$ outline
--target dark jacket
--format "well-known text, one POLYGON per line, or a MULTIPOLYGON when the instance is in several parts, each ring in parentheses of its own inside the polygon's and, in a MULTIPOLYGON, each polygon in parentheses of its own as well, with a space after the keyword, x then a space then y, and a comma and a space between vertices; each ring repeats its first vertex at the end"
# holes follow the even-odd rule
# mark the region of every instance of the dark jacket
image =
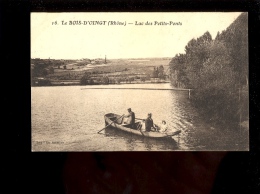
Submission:
POLYGON ((151 131, 151 128, 155 125, 153 123, 153 119, 148 117, 145 121, 145 130, 147 131, 151 131))
POLYGON ((133 124, 135 123, 135 113, 131 111, 132 112, 128 112, 130 113, 126 116, 130 118, 129 123, 130 124, 134 125, 133 124))

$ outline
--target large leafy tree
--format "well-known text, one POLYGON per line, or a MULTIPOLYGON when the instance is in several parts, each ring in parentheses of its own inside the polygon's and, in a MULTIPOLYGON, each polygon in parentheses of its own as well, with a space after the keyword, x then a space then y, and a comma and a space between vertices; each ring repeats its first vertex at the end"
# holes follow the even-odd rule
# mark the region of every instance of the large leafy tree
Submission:
POLYGON ((247 13, 243 13, 238 17, 236 21, 231 24, 228 28, 219 35, 215 39, 224 43, 228 50, 228 54, 232 57, 231 65, 234 71, 237 72, 239 83, 241 85, 248 84, 248 20, 247 13))
POLYGON ((248 83, 248 42, 247 19, 247 13, 243 13, 225 30, 217 35, 214 41, 209 32, 204 33, 201 37, 189 41, 185 48, 185 53, 177 55, 171 60, 170 65, 172 77, 172 85, 177 86, 192 88, 194 89, 192 100, 195 106, 197 106, 206 113, 206 115, 219 121, 222 120, 236 120, 243 109, 248 110, 247 103, 248 95, 244 92, 241 93, 241 90, 245 90, 248 83))

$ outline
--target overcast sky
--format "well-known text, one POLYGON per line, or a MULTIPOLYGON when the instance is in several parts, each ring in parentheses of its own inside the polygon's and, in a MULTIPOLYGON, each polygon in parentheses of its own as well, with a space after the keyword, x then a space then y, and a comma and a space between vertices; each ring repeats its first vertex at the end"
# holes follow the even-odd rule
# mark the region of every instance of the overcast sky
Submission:
POLYGON ((218 31, 220 32, 226 29, 242 12, 210 12, 206 13, 200 12, 194 13, 188 12, 178 13, 174 12, 138 13, 100 13, 31 13, 31 58, 38 58, 64 59, 99 58, 104 58, 106 54, 108 58, 134 58, 157 57, 173 57, 179 53, 184 53, 185 45, 193 38, 197 38, 202 35, 208 30, 214 39, 218 31), (106 21, 106 25, 69 25, 70 21, 106 21), (179 22, 183 25, 154 25, 154 21, 161 22, 179 22), (126 22, 126 26, 118 25, 108 25, 108 21, 115 21, 126 22), (137 21, 146 23, 147 21, 152 22, 153 25, 136 25, 127 23, 134 23, 137 21), (68 22, 67 25, 62 25, 62 21, 68 22), (57 26, 51 24, 57 20, 57 26))

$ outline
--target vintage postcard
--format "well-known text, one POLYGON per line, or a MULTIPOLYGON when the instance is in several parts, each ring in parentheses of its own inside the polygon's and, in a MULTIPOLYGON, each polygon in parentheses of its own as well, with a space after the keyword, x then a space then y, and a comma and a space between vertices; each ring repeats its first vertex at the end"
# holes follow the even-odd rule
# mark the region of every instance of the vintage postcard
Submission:
POLYGON ((81 12, 52 13, 42 12, 31 12, 31 148, 32 152, 45 151, 249 151, 249 142, 248 57, 248 12, 242 12, 81 12))

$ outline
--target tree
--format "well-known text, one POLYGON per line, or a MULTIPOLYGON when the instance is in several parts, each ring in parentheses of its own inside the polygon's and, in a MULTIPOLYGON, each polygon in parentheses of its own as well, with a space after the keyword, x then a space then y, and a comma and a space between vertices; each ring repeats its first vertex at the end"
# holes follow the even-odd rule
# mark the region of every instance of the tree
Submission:
POLYGON ((158 71, 159 69, 159 73, 164 74, 164 69, 163 65, 160 65, 158 71))
POLYGON ((152 73, 152 77, 154 78, 158 78, 159 70, 158 72, 158 67, 156 68, 155 66, 154 69, 152 73))
POLYGON ((46 68, 45 68, 41 71, 41 75, 44 76, 48 75, 48 72, 46 68))
POLYGON ((101 78, 98 77, 96 80, 98 83, 101 83, 101 78))
POLYGON ((93 85, 94 83, 94 81, 91 77, 89 80, 89 85, 93 85))
POLYGON ((54 68, 52 67, 50 67, 49 70, 50 73, 53 74, 54 74, 54 68))
POLYGON ((120 84, 122 81, 122 79, 121 78, 117 78, 116 83, 120 84))
POLYGON ((248 14, 246 13, 242 13, 228 28, 219 35, 219 36, 215 39, 221 42, 227 47, 228 51, 228 52, 232 58, 231 65, 234 71, 238 72, 238 74, 239 84, 243 85, 247 85, 248 83, 248 14))
POLYGON ((87 85, 88 83, 89 76, 86 74, 85 74, 81 77, 80 81, 80 85, 87 85))
POLYGON ((101 80, 102 84, 109 84, 109 78, 107 76, 103 76, 101 80))
POLYGON ((116 83, 116 80, 114 78, 110 78, 112 79, 109 79, 109 83, 114 84, 116 83))
POLYGON ((215 40, 213 40, 209 32, 205 32, 200 38, 190 40, 185 47, 185 54, 176 55, 170 62, 171 78, 172 85, 193 88, 193 96, 191 102, 202 111, 206 117, 219 122, 222 121, 237 121, 242 110, 247 110, 248 109, 246 101, 246 95, 240 93, 242 86, 246 86, 248 82, 248 43, 247 20, 247 13, 243 13, 225 30, 221 33, 218 33, 215 40))
POLYGON ((130 83, 134 81, 134 77, 130 77, 129 80, 130 83))
POLYGON ((146 79, 145 77, 141 77, 140 79, 143 83, 144 81, 145 83, 146 79))
POLYGON ((188 64, 187 56, 184 54, 177 54, 170 62, 170 63, 171 81, 172 85, 176 87, 179 87, 180 83, 185 87, 189 87, 190 83, 190 81, 189 76, 188 78, 186 71, 187 73, 187 62, 188 64))

